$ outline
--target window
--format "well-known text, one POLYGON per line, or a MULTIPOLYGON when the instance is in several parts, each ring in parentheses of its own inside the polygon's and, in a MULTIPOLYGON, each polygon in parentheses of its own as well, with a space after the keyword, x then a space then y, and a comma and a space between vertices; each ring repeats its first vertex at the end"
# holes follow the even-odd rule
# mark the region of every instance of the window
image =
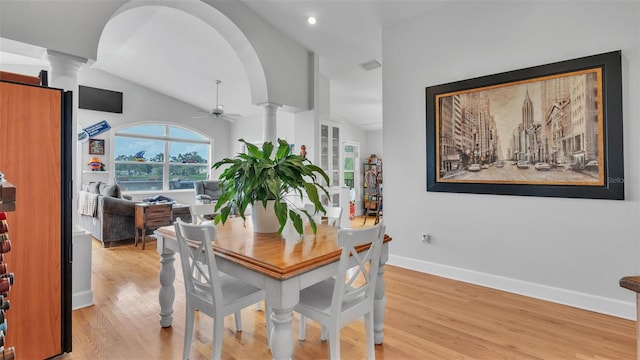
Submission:
POLYGON ((126 191, 164 191, 186 189, 193 189, 193 182, 197 180, 204 180, 208 178, 210 165, 211 141, 200 134, 178 127, 167 125, 141 125, 127 128, 117 131, 115 135, 114 148, 115 180, 126 191))
POLYGON ((354 143, 345 143, 344 148, 344 153, 343 157, 344 161, 343 166, 343 172, 344 186, 351 188, 356 188, 356 180, 358 176, 359 164, 358 144, 354 143))
POLYGON ((345 142, 343 145, 343 175, 344 185, 350 189, 350 195, 349 200, 356 202, 361 199, 361 194, 362 182, 360 179, 360 170, 362 167, 359 154, 359 143, 353 142, 345 142))

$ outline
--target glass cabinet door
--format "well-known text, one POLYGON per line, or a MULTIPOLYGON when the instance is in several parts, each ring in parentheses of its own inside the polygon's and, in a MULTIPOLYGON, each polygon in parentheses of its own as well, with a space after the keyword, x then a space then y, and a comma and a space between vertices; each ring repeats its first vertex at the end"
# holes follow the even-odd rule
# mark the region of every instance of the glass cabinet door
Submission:
POLYGON ((320 163, 320 167, 324 170, 329 174, 329 125, 321 125, 321 129, 320 133, 321 137, 320 140, 321 146, 320 163))
POLYGON ((340 186, 340 173, 341 169, 340 164, 340 128, 336 127, 332 127, 331 132, 331 170, 331 176, 330 174, 331 181, 331 186, 340 186))
POLYGON ((330 181, 329 186, 340 186, 340 173, 341 169, 340 164, 340 127, 325 124, 321 124, 320 137, 321 150, 320 159, 320 167, 328 174, 330 181))

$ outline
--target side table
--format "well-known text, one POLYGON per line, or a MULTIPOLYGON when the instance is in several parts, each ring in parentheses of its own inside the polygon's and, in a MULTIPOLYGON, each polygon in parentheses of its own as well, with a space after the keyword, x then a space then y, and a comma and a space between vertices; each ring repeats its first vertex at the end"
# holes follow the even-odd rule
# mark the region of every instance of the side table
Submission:
POLYGON ((135 246, 137 246, 139 238, 142 238, 142 250, 144 250, 147 231, 153 231, 160 227, 170 225, 172 220, 172 204, 167 203, 165 204, 139 203, 135 205, 135 246))
POLYGON ((640 360, 640 276, 628 276, 620 279, 619 284, 622 287, 635 292, 636 294, 636 309, 637 307, 636 316, 637 317, 636 324, 636 335, 637 359, 640 360))

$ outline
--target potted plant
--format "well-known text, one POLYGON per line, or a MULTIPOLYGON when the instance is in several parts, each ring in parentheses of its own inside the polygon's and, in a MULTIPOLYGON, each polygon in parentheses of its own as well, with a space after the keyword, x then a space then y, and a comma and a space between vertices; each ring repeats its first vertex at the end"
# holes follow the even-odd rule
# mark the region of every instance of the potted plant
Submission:
MULTIPOLYGON (((296 207, 292 200, 292 195, 303 197, 305 194, 314 206, 316 211, 325 212, 319 197, 319 190, 329 196, 328 190, 318 181, 322 178, 328 184, 329 179, 326 173, 320 168, 301 156, 292 154, 290 145, 284 140, 278 139, 278 147, 274 153, 274 145, 270 142, 264 142, 261 149, 241 138, 247 149, 247 153, 239 153, 233 159, 227 158, 215 163, 212 168, 217 169, 223 166, 228 165, 218 178, 221 182, 222 191, 215 208, 217 213, 215 223, 225 223, 232 211, 237 210, 242 218, 246 221, 245 212, 248 206, 252 205, 252 215, 272 206, 279 226, 276 232, 281 233, 289 218, 298 234, 302 235, 304 231, 302 216, 306 216, 315 235, 317 228, 316 224, 311 214, 305 210, 296 207)), ((256 226, 254 217, 254 231, 256 226)))

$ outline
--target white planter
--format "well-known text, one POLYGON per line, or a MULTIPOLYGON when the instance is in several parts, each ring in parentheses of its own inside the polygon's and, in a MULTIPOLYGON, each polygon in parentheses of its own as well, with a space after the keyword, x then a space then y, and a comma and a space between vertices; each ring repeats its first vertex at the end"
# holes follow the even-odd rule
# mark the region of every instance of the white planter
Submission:
POLYGON ((277 218, 275 213, 274 206, 275 201, 269 200, 267 204, 266 210, 262 203, 263 202, 254 203, 252 207, 251 220, 252 218, 253 228, 254 232, 261 233, 273 233, 277 232, 280 226, 277 218))

